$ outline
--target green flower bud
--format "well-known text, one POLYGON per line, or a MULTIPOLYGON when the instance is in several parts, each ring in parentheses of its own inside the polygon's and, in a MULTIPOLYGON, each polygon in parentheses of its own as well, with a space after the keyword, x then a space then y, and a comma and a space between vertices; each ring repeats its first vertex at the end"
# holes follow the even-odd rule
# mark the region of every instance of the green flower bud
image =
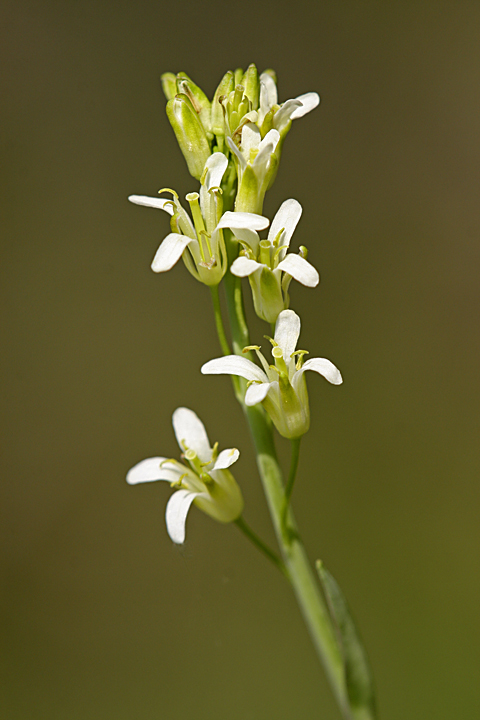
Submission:
POLYGON ((223 96, 228 96, 234 89, 234 75, 232 71, 228 71, 222 79, 217 88, 212 102, 211 111, 211 131, 217 136, 224 137, 225 133, 224 111, 220 101, 223 96))
POLYGON ((259 106, 259 93, 260 87, 258 71, 255 64, 251 64, 243 76, 240 84, 245 88, 245 93, 251 104, 251 109, 257 110, 259 106))
POLYGON ((199 117, 205 129, 208 139, 211 140, 213 136, 211 130, 211 103, 201 88, 194 83, 185 73, 181 72, 176 75, 177 93, 183 93, 187 95, 199 117))
POLYGON ((237 68, 234 73, 234 81, 235 85, 240 84, 244 74, 244 72, 242 68, 237 68))
POLYGON ((169 72, 162 74, 161 79, 162 88, 167 100, 167 101, 171 99, 175 96, 177 92, 176 81, 176 76, 172 73, 169 72))
POLYGON ((166 112, 176 136, 178 143, 187 163, 190 174, 199 181, 207 160, 211 153, 210 147, 205 130, 187 94, 179 93, 167 103, 166 112))

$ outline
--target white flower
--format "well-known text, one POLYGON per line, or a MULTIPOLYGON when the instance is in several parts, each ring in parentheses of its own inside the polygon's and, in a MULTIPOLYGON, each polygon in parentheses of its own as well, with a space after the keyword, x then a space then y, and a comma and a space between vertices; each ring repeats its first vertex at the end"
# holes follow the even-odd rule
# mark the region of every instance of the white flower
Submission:
POLYGON ((232 448, 218 453, 217 443, 212 449, 204 425, 193 411, 182 407, 173 412, 173 427, 186 464, 163 457, 153 457, 141 461, 128 472, 126 479, 129 484, 163 480, 169 482, 176 491, 167 503, 166 512, 167 531, 173 541, 180 544, 184 542, 186 517, 192 502, 204 512, 220 522, 228 523, 238 519, 243 509, 242 493, 228 468, 239 458, 239 450, 232 448))
POLYGON ((315 92, 311 92, 301 95, 296 98, 285 101, 282 105, 278 106, 278 99, 276 83, 272 76, 267 72, 260 74, 260 105, 258 113, 258 126, 261 127, 268 113, 273 110, 273 128, 277 129, 281 134, 291 120, 300 118, 318 106, 320 102, 319 95, 315 92))
POLYGON ((154 272, 164 272, 170 270, 182 256, 187 268, 196 279, 208 285, 218 285, 227 270, 228 262, 223 233, 225 227, 233 228, 252 227, 262 229, 268 226, 268 219, 251 213, 226 213, 222 217, 222 200, 219 188, 228 164, 228 160, 223 153, 218 152, 213 154, 207 159, 201 181, 200 193, 191 193, 185 196, 190 206, 193 222, 179 201, 177 194, 171 190, 173 200, 133 195, 128 198, 133 203, 164 210, 172 216, 171 223, 172 232, 165 237, 156 253, 151 266, 154 272))
POLYGON ((280 139, 280 134, 276 129, 272 129, 262 138, 259 128, 251 121, 242 126, 240 149, 230 136, 226 138, 228 146, 236 158, 236 164, 238 179, 238 187, 235 207, 236 211, 252 211, 256 212, 262 207, 265 194, 278 166, 278 159, 275 153, 280 139))
POLYGON ((230 269, 233 274, 239 277, 248 277, 252 290, 255 309, 258 316, 270 323, 274 323, 280 312, 289 306, 288 288, 292 277, 307 287, 315 287, 319 281, 318 271, 305 259, 306 249, 301 247, 302 254, 288 253, 291 238, 302 214, 302 207, 296 199, 289 199, 283 203, 274 218, 266 240, 261 241, 256 231, 252 229, 233 230, 235 236, 243 247, 243 254, 234 261, 230 269))
POLYGON ((282 436, 293 439, 302 436, 309 428, 310 419, 308 397, 304 374, 305 370, 312 370, 320 374, 333 384, 338 385, 342 383, 342 377, 338 369, 326 358, 313 358, 303 363, 305 351, 295 350, 300 332, 300 318, 293 310, 284 310, 279 314, 276 325, 272 351, 275 364, 270 366, 257 345, 243 350, 255 350, 262 365, 263 369, 246 358, 238 355, 231 355, 209 361, 201 369, 202 374, 228 374, 240 376, 249 381, 245 397, 245 404, 250 407, 262 402, 277 429, 282 436))

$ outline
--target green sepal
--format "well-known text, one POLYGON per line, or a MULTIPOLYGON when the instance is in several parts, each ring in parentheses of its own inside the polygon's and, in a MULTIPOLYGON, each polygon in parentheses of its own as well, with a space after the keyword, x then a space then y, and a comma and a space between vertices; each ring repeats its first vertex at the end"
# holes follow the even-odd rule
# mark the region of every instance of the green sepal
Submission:
POLYGON ((248 163, 242 174, 241 181, 238 187, 235 203, 235 211, 251 212, 260 214, 263 206, 264 192, 261 194, 261 189, 259 186, 257 177, 251 165, 248 163))
POLYGON ((167 73, 162 74, 161 79, 162 88, 165 95, 167 101, 172 99, 176 95, 177 91, 176 80, 176 74, 169 72, 165 72, 167 73))
POLYGON ((354 720, 373 720, 377 717, 372 675, 366 652, 349 609, 346 599, 336 581, 320 560, 316 560, 316 567, 329 609, 330 614, 336 630, 340 651, 342 655, 344 664, 346 690, 350 707, 350 717, 354 720))
POLYGON ((235 86, 234 81, 234 75, 232 71, 228 71, 224 76, 216 89, 212 103, 211 112, 211 131, 217 136, 224 136, 225 132, 224 111, 219 99, 223 96, 228 96, 233 91, 235 86))
POLYGON ((211 154, 210 147, 205 130, 190 100, 187 95, 180 93, 167 102, 166 113, 174 131, 179 145, 187 163, 190 174, 199 181, 203 172, 206 161, 211 154))
POLYGON ((245 93, 250 101, 252 110, 258 110, 259 104, 259 91, 260 87, 258 71, 255 64, 251 64, 243 76, 240 83, 245 89, 245 93))

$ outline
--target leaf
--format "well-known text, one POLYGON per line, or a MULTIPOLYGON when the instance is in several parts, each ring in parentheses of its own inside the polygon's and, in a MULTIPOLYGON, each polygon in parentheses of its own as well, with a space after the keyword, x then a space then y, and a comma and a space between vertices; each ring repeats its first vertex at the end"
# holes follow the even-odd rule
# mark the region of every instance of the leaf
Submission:
POLYGON ((346 599, 336 581, 320 560, 316 560, 316 567, 326 599, 331 617, 337 632, 337 636, 344 664, 346 688, 352 719, 357 720, 373 720, 377 717, 372 675, 366 652, 353 619, 346 599))

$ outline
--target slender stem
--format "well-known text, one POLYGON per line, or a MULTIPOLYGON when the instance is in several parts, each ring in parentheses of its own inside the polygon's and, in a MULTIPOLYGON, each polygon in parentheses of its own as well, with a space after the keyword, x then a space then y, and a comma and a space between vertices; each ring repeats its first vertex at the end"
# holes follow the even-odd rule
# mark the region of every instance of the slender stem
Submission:
POLYGON ((232 353, 227 339, 223 323, 219 295, 218 285, 210 286, 211 295, 214 309, 216 327, 219 340, 224 355, 228 355, 232 353))
MULTIPOLYGON (((287 509, 286 520, 291 531, 285 538, 283 518, 285 495, 281 471, 277 458, 274 443, 272 425, 261 406, 246 407, 244 403, 242 394, 237 394, 249 425, 255 447, 258 467, 277 538, 293 589, 313 643, 325 670, 334 694, 345 718, 349 718, 348 701, 346 692, 343 662, 333 626, 316 578, 299 535, 291 508, 287 509)), ((238 293, 238 288, 231 278, 226 282, 227 304, 232 334, 234 351, 239 354, 244 346, 249 345, 248 330, 244 319, 240 285, 240 299, 238 293)))
POLYGON ((284 531, 284 535, 288 536, 287 520, 288 510, 296 476, 299 461, 301 437, 291 440, 291 458, 289 476, 285 489, 284 502, 282 513, 282 526, 284 531))
POLYGON ((288 580, 289 578, 288 572, 285 565, 279 556, 264 543, 248 525, 241 515, 235 522, 238 527, 246 536, 284 575, 288 580))

